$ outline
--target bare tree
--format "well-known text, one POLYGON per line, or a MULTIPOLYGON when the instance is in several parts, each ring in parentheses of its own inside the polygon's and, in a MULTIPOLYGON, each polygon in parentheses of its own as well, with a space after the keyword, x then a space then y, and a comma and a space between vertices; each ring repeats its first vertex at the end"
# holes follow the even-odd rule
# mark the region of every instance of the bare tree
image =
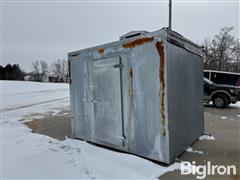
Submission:
POLYGON ((41 60, 41 61, 38 60, 32 63, 32 67, 34 72, 34 76, 33 77, 35 81, 43 81, 44 79, 45 78, 46 78, 48 71, 48 66, 47 62, 41 60))
POLYGON ((39 61, 36 61, 32 63, 32 68, 34 72, 33 79, 36 81, 40 81, 40 65, 39 61))
POLYGON ((40 61, 41 73, 41 81, 43 81, 43 79, 47 77, 48 70, 48 66, 47 62, 43 61, 40 61))
POLYGON ((232 61, 231 66, 230 69, 231 67, 230 71, 237 72, 239 72, 240 74, 240 41, 237 41, 234 52, 233 57, 234 55, 235 62, 233 62, 232 61))
POLYGON ((213 66, 215 66, 215 63, 212 58, 212 54, 211 43, 210 39, 204 39, 203 44, 203 49, 205 53, 206 57, 205 58, 204 65, 204 69, 212 69, 213 66))
POLYGON ((59 82, 66 82, 68 78, 68 65, 66 60, 64 59, 57 59, 59 60, 55 60, 51 65, 51 68, 54 76, 56 76, 59 82))
POLYGON ((232 35, 230 33, 233 29, 233 27, 226 27, 221 29, 220 33, 216 35, 215 36, 212 40, 206 39, 205 39, 203 43, 204 49, 206 55, 206 59, 204 63, 205 70, 206 69, 212 69, 216 70, 233 71, 238 72, 240 71, 239 62, 239 39, 236 38, 232 35))

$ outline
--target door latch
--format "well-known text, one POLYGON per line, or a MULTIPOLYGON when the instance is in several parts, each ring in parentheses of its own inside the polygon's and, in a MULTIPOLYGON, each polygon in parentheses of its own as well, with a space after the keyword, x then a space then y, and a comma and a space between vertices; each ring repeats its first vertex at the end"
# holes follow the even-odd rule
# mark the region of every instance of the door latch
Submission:
POLYGON ((123 69, 123 64, 117 64, 113 65, 113 68, 118 68, 123 69))

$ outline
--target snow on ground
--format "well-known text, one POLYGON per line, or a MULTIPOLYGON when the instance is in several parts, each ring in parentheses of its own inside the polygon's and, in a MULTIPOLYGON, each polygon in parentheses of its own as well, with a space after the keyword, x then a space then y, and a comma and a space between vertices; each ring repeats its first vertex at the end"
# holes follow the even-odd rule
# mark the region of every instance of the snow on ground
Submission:
POLYGON ((235 104, 231 104, 228 106, 235 108, 240 108, 240 101, 236 102, 235 104))
MULTIPOLYGON (((240 101, 238 101, 234 104, 230 104, 229 107, 232 108, 239 108, 240 110, 240 101)), ((212 100, 211 102, 210 100, 209 105, 212 105, 213 106, 212 100)))
POLYGON ((212 135, 203 135, 199 137, 199 140, 216 140, 214 136, 212 135))
POLYGON ((46 83, 7 81, 1 81, 1 125, 1 141, 0 145, 2 169, 2 178, 79 178, 135 178, 139 179, 146 178, 156 178, 169 171, 173 171, 180 168, 180 163, 175 163, 166 167, 161 166, 142 158, 124 153, 120 153, 95 146, 79 140, 68 139, 60 141, 44 135, 32 133, 31 130, 22 123, 25 120, 29 121, 35 118, 41 118, 45 115, 54 115, 65 109, 69 109, 69 88, 68 84, 56 84, 46 83))
POLYGON ((67 84, 60 84, 46 83, 30 82, 12 81, 14 82, 8 81, 3 81, 2 89, 2 93, 1 99, 2 103, 1 112, 29 107, 37 105, 49 103, 57 101, 60 101, 68 99, 69 95, 68 90, 69 85, 67 84))
POLYGON ((224 120, 224 119, 228 119, 226 118, 228 117, 224 116, 219 117, 224 120))
POLYGON ((188 147, 186 150, 186 152, 196 153, 200 154, 204 154, 204 152, 199 150, 196 150, 191 147, 188 147))

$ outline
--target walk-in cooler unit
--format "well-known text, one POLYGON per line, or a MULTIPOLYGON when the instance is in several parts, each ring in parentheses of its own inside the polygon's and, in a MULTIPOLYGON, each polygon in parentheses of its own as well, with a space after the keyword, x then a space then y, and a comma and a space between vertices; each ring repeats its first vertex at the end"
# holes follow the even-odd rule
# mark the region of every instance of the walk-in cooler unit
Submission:
POLYGON ((134 31, 121 36, 119 41, 69 53, 70 92, 70 96, 72 112, 72 133, 73 137, 97 144, 113 148, 169 164, 175 160, 186 148, 196 141, 203 132, 204 127, 203 114, 203 58, 202 49, 196 44, 185 38, 181 35, 164 27, 163 29, 154 32, 138 31, 134 31))

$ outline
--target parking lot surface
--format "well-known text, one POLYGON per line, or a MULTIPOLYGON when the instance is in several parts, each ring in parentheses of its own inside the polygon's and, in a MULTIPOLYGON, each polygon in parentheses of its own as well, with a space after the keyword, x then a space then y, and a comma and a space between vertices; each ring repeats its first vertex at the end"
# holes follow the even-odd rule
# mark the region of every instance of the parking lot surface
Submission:
MULTIPOLYGON (((210 134, 214 136, 216 140, 200 140, 192 145, 193 150, 197 150, 204 153, 203 154, 199 153, 187 152, 184 153, 178 158, 182 161, 196 161, 196 165, 206 165, 208 160, 214 165, 235 165, 237 168, 237 176, 215 175, 210 175, 205 178, 208 179, 240 179, 240 174, 239 176, 240 168, 240 140, 239 142, 240 134, 239 130, 240 126, 240 110, 238 106, 230 106, 225 109, 217 109, 209 105, 204 107, 204 115, 205 123, 204 125, 205 129, 205 133, 210 134)), ((181 175, 179 170, 174 172, 167 173, 160 178, 163 179, 192 179, 195 177, 192 175, 181 175)))
MULTIPOLYGON (((235 165, 237 168, 237 176, 215 175, 210 175, 205 178, 210 179, 240 179, 240 174, 239 176, 240 168, 240 140, 240 130, 239 132, 240 124, 240 107, 237 105, 230 106, 225 109, 217 109, 210 105, 204 107, 204 125, 206 134, 210 134, 214 136, 216 140, 200 140, 192 145, 192 150, 196 150, 198 152, 186 152, 182 154, 179 158, 180 161, 188 161, 190 162, 195 161, 197 165, 206 165, 207 161, 209 161, 215 165, 235 165)), ((68 112, 62 112, 58 115, 54 116, 47 116, 42 119, 40 119, 25 123, 28 126, 33 130, 33 132, 47 135, 57 139, 63 140, 67 136, 71 136, 70 114, 69 110, 68 112)), ((181 175, 179 170, 174 172, 167 173, 160 177, 160 179, 192 179, 196 177, 192 175, 181 175)))

